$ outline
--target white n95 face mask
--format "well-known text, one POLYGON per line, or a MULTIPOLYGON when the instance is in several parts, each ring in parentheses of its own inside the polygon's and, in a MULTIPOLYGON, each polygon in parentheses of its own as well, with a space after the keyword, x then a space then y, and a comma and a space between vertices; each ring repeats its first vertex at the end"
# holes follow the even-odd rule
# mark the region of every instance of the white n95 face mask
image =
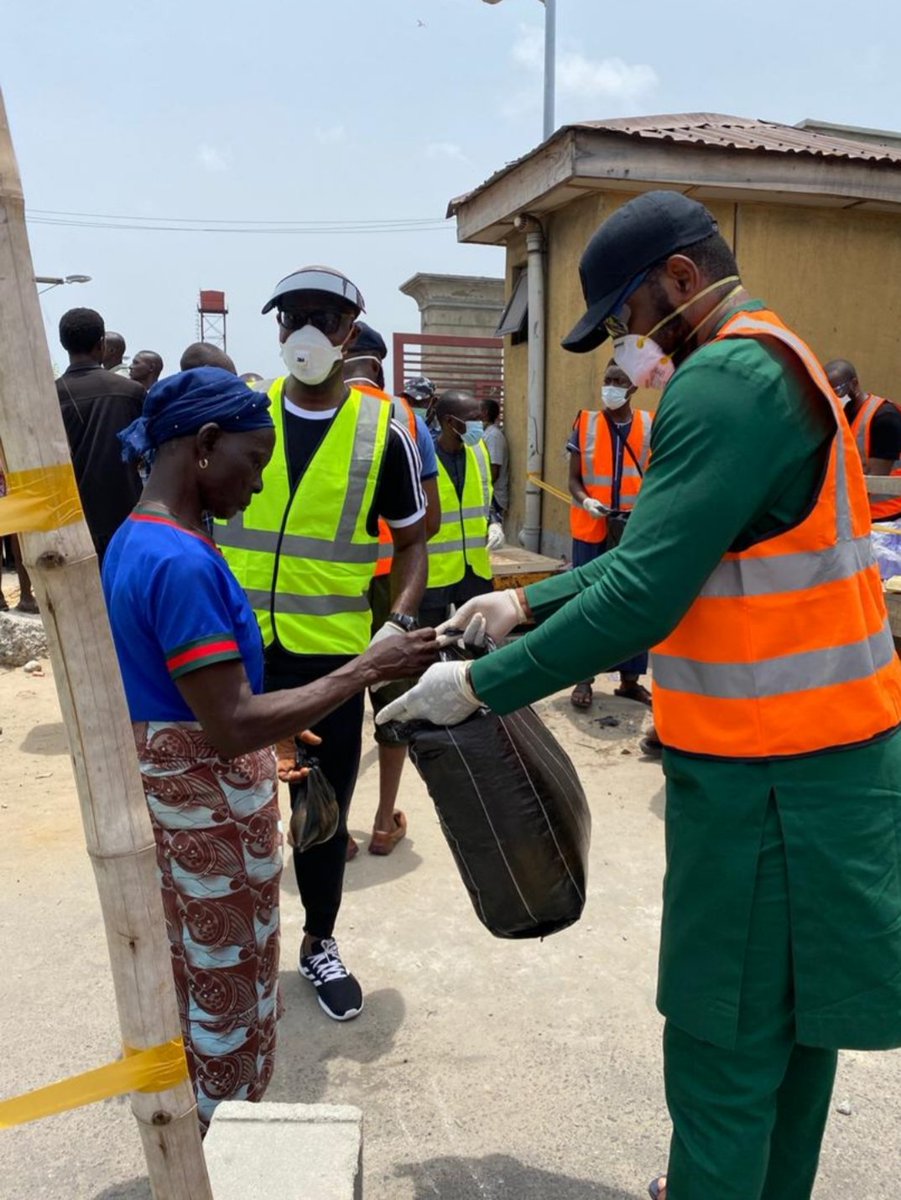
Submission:
POLYGON ((628 334, 614 340, 613 356, 616 363, 629 377, 635 386, 660 390, 664 388, 671 378, 675 370, 671 357, 667 355, 653 338, 639 335, 628 334))
POLYGON ((663 389, 675 373, 675 366, 671 354, 666 354, 652 335, 699 300, 724 283, 736 281, 736 286, 729 291, 710 312, 695 325, 683 341, 683 345, 727 303, 741 288, 739 277, 734 275, 722 278, 709 285, 664 317, 645 335, 627 334, 614 339, 614 360, 637 387, 645 387, 657 390, 663 389))
POLYGON ((616 410, 622 408, 626 403, 628 399, 628 389, 623 387, 611 385, 606 385, 602 387, 601 394, 602 403, 605 408, 609 410, 616 410))
POLYGON ((333 371, 336 364, 343 360, 342 347, 333 345, 327 336, 312 324, 308 324, 291 333, 281 347, 282 358, 288 370, 300 383, 315 386, 325 381, 333 371))

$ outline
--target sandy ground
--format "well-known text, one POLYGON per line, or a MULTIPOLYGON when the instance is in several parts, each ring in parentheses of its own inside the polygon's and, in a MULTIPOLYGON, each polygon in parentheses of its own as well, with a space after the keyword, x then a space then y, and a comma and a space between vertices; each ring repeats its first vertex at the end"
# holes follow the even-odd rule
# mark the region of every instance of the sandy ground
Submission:
MULTIPOLYGON (((563 695, 542 704, 542 712, 581 770, 594 818, 589 904, 579 925, 540 944, 494 941, 475 918, 424 790, 409 767, 401 801, 410 818, 410 836, 388 860, 362 854, 349 868, 339 937, 345 957, 367 990, 366 1010, 349 1026, 329 1022, 294 969, 300 924, 293 873, 286 872, 283 888, 283 985, 288 1009, 280 1030, 278 1068, 267 1100, 355 1103, 365 1111, 365 1195, 378 1200, 639 1200, 650 1177, 665 1164, 668 1128, 661 1083, 660 1019, 654 1008, 654 982, 663 859, 663 781, 658 764, 642 758, 636 746, 645 710, 612 697, 613 680, 603 679, 591 714, 576 714, 563 695), (596 724, 605 715, 621 719, 615 728, 596 724)), ((64 732, 49 669, 42 679, 0 670, 0 1010, 3 1014, 0 1095, 7 1096, 112 1060, 118 1053, 117 1029, 100 916, 83 840, 64 732)), ((126 1100, 114 1100, 1 1134, 0 1196, 5 1200, 138 1200, 149 1196, 136 1132, 126 1100)), ((901 1153, 901 1054, 844 1054, 816 1197, 820 1200, 881 1200, 894 1194, 901 1153)), ((351 826, 364 839, 375 808, 375 748, 368 740, 351 826)))

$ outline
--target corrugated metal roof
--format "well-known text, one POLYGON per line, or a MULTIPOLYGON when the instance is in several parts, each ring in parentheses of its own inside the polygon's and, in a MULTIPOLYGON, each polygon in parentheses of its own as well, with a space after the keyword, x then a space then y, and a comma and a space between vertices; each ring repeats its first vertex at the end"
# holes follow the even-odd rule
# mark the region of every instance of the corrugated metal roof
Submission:
POLYGON ((561 127, 545 142, 496 171, 484 182, 470 191, 450 201, 446 216, 455 217, 460 207, 487 190, 497 181, 524 163, 544 153, 550 146, 578 131, 594 131, 627 137, 636 144, 662 142, 708 149, 712 152, 737 151, 764 155, 768 154, 810 156, 840 168, 842 163, 869 164, 881 170, 891 170, 901 165, 901 143, 880 144, 872 138, 866 141, 759 119, 712 113, 684 113, 579 122, 561 127))
POLYGON ((777 153, 805 154, 825 158, 901 164, 901 149, 893 146, 855 140, 763 120, 711 113, 689 113, 581 122, 571 127, 624 134, 643 140, 653 140, 715 148, 777 153))

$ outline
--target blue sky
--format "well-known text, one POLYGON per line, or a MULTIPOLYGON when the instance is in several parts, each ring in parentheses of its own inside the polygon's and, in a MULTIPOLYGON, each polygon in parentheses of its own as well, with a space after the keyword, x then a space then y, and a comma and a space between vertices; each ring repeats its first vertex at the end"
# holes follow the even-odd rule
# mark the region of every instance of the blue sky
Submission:
MULTIPOLYGON (((0 72, 29 211, 217 221, 345 222, 442 218, 449 198, 467 190, 540 141, 542 5, 536 0, 338 0, 178 2, 20 0, 5 6, 0 72)), ((901 76, 895 64, 901 15, 875 0, 846 4, 762 0, 740 9, 704 0, 681 6, 651 0, 640 6, 614 6, 602 0, 558 0, 558 122, 643 113, 713 111, 795 122, 805 117, 884 128, 901 128, 901 76)), ((91 274, 92 283, 54 289, 42 298, 54 359, 63 360, 54 329, 61 313, 76 303, 97 308, 126 338, 130 351, 157 349, 171 368, 194 333, 199 288, 225 289, 230 306, 229 345, 240 370, 274 371, 279 366, 274 318, 258 314, 275 281, 306 261, 342 268, 365 293, 370 321, 385 333, 418 330, 418 310, 397 286, 418 270, 501 275, 504 256, 495 248, 458 246, 452 225, 401 232, 210 233, 75 227, 31 221, 30 236, 37 274, 91 274)))

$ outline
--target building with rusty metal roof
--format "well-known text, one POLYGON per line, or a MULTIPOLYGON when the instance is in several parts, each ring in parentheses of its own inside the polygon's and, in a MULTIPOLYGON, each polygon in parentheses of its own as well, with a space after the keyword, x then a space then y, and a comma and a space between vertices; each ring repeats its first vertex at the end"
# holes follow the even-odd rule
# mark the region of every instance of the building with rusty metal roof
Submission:
MULTIPOLYGON (((528 548, 564 554, 569 543, 566 504, 544 495, 540 513, 537 496, 525 481, 530 470, 565 492, 567 464, 563 448, 577 411, 596 404, 610 346, 590 355, 570 355, 559 343, 583 310, 577 263, 592 233, 606 216, 635 194, 655 188, 676 189, 707 204, 736 253, 747 286, 796 327, 824 360, 839 356, 854 360, 866 388, 901 400, 901 373, 896 334, 901 318, 901 134, 806 120, 797 126, 723 114, 695 113, 588 121, 561 127, 550 139, 449 204, 448 215, 455 218, 459 240, 506 247, 507 308, 498 329, 505 337, 505 425, 511 448, 511 518, 508 538, 524 528, 528 548)), ((638 401, 652 407, 656 399, 647 394, 638 401)))

